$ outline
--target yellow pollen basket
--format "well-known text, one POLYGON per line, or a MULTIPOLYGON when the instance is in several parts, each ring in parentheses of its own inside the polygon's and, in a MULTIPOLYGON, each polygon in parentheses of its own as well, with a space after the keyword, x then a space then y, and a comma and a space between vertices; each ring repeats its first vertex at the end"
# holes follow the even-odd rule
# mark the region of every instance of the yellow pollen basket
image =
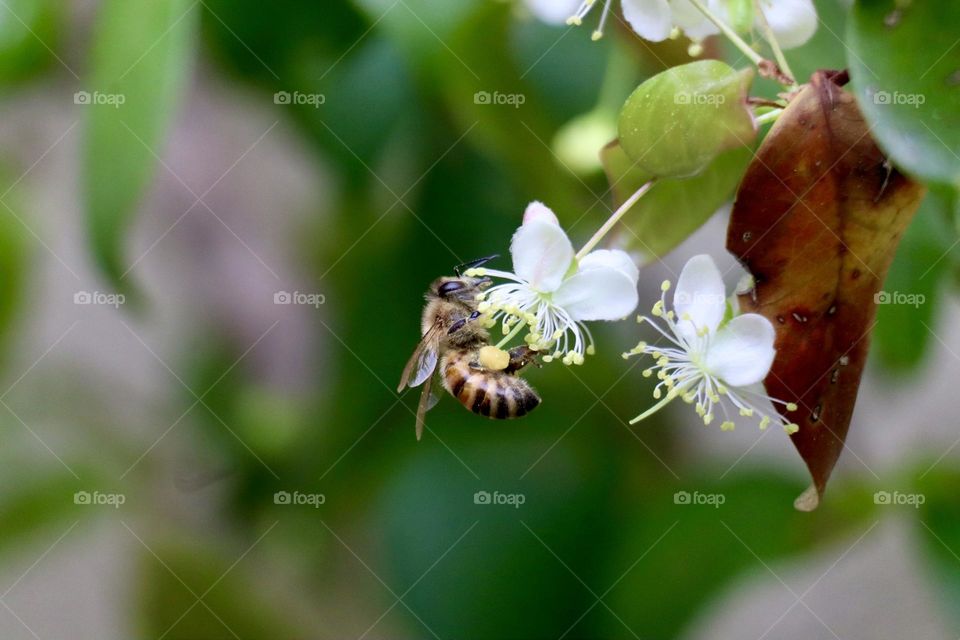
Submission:
POLYGON ((509 353, 494 346, 487 345, 480 348, 478 355, 479 363, 486 369, 496 371, 504 370, 509 364, 510 358, 509 353))

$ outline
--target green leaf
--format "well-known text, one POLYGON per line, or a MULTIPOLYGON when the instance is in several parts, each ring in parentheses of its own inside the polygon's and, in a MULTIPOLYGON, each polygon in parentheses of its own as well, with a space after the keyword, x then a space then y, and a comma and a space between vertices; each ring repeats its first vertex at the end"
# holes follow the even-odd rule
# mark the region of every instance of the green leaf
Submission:
MULTIPOLYGON (((714 159, 700 174, 687 178, 664 179, 656 184, 626 215, 615 237, 617 244, 642 254, 648 260, 665 255, 683 241, 704 223, 726 202, 731 198, 752 156, 751 149, 742 147, 724 152, 714 159)), ((615 141, 604 148, 601 155, 617 205, 624 201, 650 178, 629 158, 615 141)))
POLYGON ((892 157, 898 167, 926 181, 960 187, 960 47, 956 46, 957 27, 960 23, 960 2, 918 1, 907 3, 890 0, 862 0, 855 5, 847 31, 849 70, 855 94, 879 146, 892 157))
POLYGON ((655 177, 686 177, 700 172, 722 151, 751 144, 757 134, 754 122, 745 102, 753 77, 752 69, 737 71, 717 60, 704 60, 668 69, 645 81, 628 98, 621 112, 618 125, 620 142, 626 154, 645 172, 655 177))
POLYGON ((912 224, 907 228, 888 274, 883 291, 878 298, 877 323, 874 334, 874 345, 883 365, 896 371, 905 372, 914 368, 922 361, 932 338, 937 313, 940 285, 957 263, 957 255, 950 255, 955 234, 950 223, 951 209, 951 198, 941 190, 929 192, 912 224))
POLYGON ((126 269, 122 249, 125 234, 162 153, 162 143, 188 73, 199 9, 187 0, 107 0, 100 7, 92 57, 92 74, 90 80, 76 96, 77 109, 87 109, 83 180, 87 213, 87 226, 96 262, 118 289, 129 289, 122 280, 126 269))

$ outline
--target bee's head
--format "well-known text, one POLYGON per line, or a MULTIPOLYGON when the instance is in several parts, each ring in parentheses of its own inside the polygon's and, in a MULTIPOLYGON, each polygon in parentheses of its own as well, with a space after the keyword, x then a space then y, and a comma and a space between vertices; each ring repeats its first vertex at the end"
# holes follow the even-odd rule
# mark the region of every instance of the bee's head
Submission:
POLYGON ((476 300, 476 295, 491 285, 491 279, 484 277, 478 278, 461 276, 463 277, 443 277, 436 280, 431 286, 431 293, 442 300, 470 302, 476 300))
POLYGON ((440 277, 431 285, 430 294, 438 298, 450 301, 472 302, 476 300, 476 296, 493 283, 488 277, 470 277, 462 274, 469 269, 478 267, 487 262, 498 257, 494 255, 475 260, 455 267, 456 277, 440 277))

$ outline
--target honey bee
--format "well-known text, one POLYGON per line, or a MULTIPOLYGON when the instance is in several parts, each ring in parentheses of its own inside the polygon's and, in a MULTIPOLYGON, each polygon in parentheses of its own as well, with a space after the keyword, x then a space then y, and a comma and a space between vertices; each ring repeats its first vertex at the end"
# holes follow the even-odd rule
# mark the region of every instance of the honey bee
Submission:
POLYGON ((479 355, 481 348, 490 345, 489 334, 479 319, 477 295, 491 284, 489 278, 464 277, 461 271, 483 264, 497 256, 490 256, 456 267, 456 277, 441 277, 434 281, 425 295, 427 303, 424 308, 421 323, 422 338, 403 370, 398 390, 423 385, 416 417, 416 438, 421 439, 425 414, 437 401, 431 390, 434 374, 439 368, 444 389, 474 413, 494 419, 516 418, 527 414, 539 405, 541 399, 527 381, 516 374, 527 365, 536 362, 536 351, 524 345, 510 349, 508 365, 500 371, 481 366, 479 355))

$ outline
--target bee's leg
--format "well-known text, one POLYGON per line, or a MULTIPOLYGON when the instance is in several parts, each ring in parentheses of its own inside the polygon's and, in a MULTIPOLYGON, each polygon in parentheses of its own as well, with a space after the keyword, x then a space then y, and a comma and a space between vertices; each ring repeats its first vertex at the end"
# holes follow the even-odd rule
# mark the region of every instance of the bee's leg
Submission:
POLYGON ((542 366, 537 360, 539 353, 526 345, 522 345, 509 350, 510 360, 505 370, 509 373, 517 372, 529 364, 534 364, 538 367, 542 366))
POLYGON ((467 317, 461 318, 453 323, 450 327, 448 331, 448 335, 452 334, 458 331, 470 321, 474 320, 480 316, 480 311, 474 311, 467 317))

